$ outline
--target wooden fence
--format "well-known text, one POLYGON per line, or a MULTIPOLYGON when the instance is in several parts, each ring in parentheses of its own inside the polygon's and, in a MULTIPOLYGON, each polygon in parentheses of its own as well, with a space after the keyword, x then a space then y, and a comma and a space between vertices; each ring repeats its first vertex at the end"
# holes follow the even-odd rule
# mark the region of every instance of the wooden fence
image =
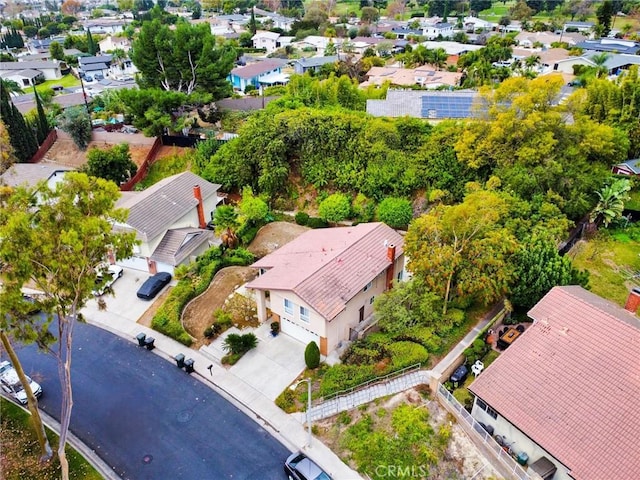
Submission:
POLYGON ((57 139, 57 131, 54 127, 50 132, 31 159, 29 163, 37 163, 41 161, 53 144, 57 139))
POLYGON ((138 169, 137 173, 128 181, 120 186, 120 191, 128 191, 132 190, 135 185, 140 181, 145 178, 148 173, 150 166, 154 163, 156 155, 158 151, 162 146, 162 141, 161 137, 157 137, 154 142, 152 147, 149 151, 142 165, 138 169))

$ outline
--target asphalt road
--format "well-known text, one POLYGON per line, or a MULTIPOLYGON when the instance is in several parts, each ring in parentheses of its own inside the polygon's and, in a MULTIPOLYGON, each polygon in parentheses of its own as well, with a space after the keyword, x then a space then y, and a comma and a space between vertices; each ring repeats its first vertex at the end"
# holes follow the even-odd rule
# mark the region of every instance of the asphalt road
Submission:
MULTIPOLYGON (((210 479, 281 480, 285 478, 282 467, 284 461, 290 452, 264 429, 234 406, 201 382, 155 354, 91 325, 77 324, 74 331, 72 362, 73 407, 70 430, 98 454, 120 477, 128 479, 210 479)), ((29 346, 19 349, 19 355, 26 372, 42 385, 43 395, 39 402, 40 408, 59 421, 61 394, 55 358, 29 346)))

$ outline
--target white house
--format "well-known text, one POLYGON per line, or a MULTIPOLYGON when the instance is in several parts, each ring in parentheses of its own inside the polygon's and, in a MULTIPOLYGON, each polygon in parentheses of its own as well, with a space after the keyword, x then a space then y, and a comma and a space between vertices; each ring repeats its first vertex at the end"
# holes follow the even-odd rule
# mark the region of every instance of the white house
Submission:
POLYGON ((58 165, 39 163, 15 163, 0 176, 0 184, 13 187, 24 186, 31 188, 36 186, 40 181, 46 181, 49 188, 53 189, 57 183, 63 180, 66 173, 72 168, 62 167, 58 165))
POLYGON ((255 35, 252 38, 254 48, 264 48, 266 51, 266 53, 272 53, 279 48, 278 44, 278 40, 281 35, 278 33, 266 31, 257 31, 255 35))
POLYGON ((449 23, 437 22, 438 23, 426 24, 422 26, 422 35, 431 40, 439 37, 446 38, 451 38, 454 34, 454 25, 449 23))
POLYGON ((189 263, 213 245, 217 243, 211 230, 206 229, 207 223, 212 220, 215 209, 221 200, 216 193, 220 185, 213 184, 190 172, 184 172, 164 179, 151 187, 141 192, 124 192, 115 206, 130 209, 126 223, 114 225, 115 230, 135 232, 140 243, 134 249, 134 256, 118 263, 124 266, 155 273, 161 270, 173 274, 175 266, 189 263))
POLYGON ((263 322, 267 320, 267 308, 271 311, 271 320, 280 322, 281 331, 305 343, 313 341, 318 344, 321 354, 327 355, 343 343, 358 337, 360 329, 372 315, 375 297, 390 289, 395 281, 402 281, 405 275, 405 259, 403 251, 403 237, 383 223, 364 223, 356 226, 310 230, 251 265, 259 271, 260 275, 245 286, 256 291, 258 319, 263 322))
POLYGON ((33 85, 32 81, 38 78, 39 75, 35 72, 39 72, 45 80, 56 80, 62 78, 62 71, 68 68, 66 62, 57 61, 33 61, 11 62, 0 62, 0 77, 9 78, 16 75, 25 81, 19 82, 21 86, 26 86, 33 85), (20 71, 23 74, 19 75, 20 71))
POLYGON ((114 50, 119 49, 128 52, 131 48, 131 42, 128 38, 119 36, 109 35, 107 37, 99 41, 98 44, 102 53, 112 52, 114 50))

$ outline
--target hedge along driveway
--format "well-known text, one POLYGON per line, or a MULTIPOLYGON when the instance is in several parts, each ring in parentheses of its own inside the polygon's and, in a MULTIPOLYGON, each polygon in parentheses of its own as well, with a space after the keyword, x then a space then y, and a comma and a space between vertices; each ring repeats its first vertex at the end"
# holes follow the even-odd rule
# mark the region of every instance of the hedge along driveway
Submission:
POLYGON ((151 323, 153 329, 170 337, 187 346, 191 346, 193 339, 184 328, 181 321, 182 311, 191 300, 204 292, 208 287, 214 276, 221 268, 234 265, 239 266, 247 266, 254 262, 254 256, 243 248, 223 251, 222 247, 212 247, 189 266, 186 274, 179 280, 177 285, 172 290, 167 299, 154 316, 151 323))

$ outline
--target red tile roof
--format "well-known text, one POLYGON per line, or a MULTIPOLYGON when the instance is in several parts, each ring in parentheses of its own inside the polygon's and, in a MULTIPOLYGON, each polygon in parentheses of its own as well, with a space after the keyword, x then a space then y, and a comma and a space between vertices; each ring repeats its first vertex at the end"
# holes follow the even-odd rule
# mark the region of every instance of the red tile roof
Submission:
POLYGON ((311 230, 254 263, 252 267, 267 269, 268 271, 249 283, 247 287, 262 290, 286 290, 293 291, 327 320, 335 318, 345 307, 346 303, 378 275, 384 271, 390 264, 387 258, 387 246, 393 244, 396 248, 395 259, 403 253, 403 237, 384 223, 366 223, 351 227, 343 227, 311 230))
POLYGON ((640 320, 633 314, 577 286, 554 287, 528 314, 535 323, 485 371, 470 385, 470 390, 490 405, 501 415, 570 469, 572 478, 579 480, 626 480, 638 477, 640 470, 640 450, 638 439, 640 432, 640 320))

